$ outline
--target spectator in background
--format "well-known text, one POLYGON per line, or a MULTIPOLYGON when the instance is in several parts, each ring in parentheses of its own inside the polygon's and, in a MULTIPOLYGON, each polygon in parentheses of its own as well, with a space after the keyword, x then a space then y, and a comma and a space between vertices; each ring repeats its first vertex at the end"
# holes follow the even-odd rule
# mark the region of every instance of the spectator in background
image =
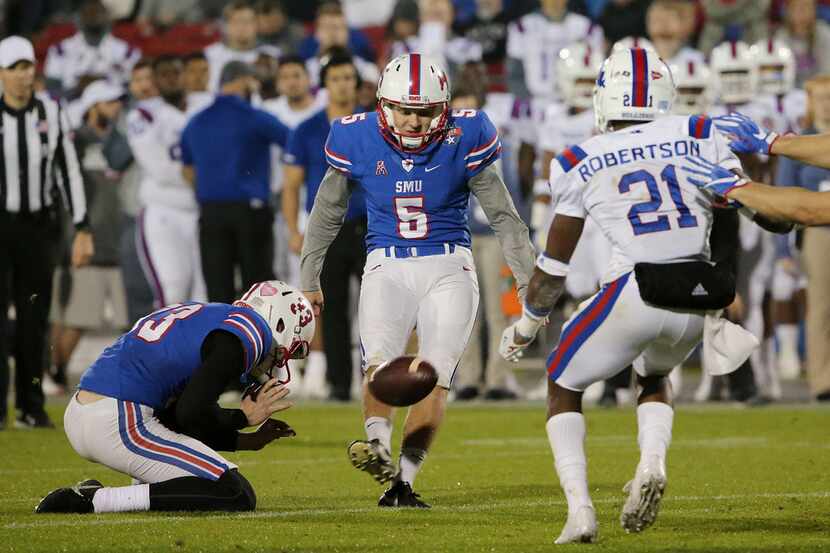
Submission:
POLYGON ((270 205, 270 150, 273 143, 285 147, 288 134, 287 127, 272 115, 250 105, 250 99, 257 91, 258 85, 253 68, 239 61, 227 63, 220 76, 221 93, 212 104, 195 115, 185 127, 181 137, 182 171, 187 181, 194 185, 199 208, 199 245, 209 301, 232 303, 237 296, 234 278, 236 266, 240 268, 243 288, 249 288, 253 283, 272 279, 274 242, 273 235, 273 211, 270 205))
MULTIPOLYGON (((355 53, 351 48, 354 34, 348 28, 341 7, 335 3, 328 3, 321 6, 318 13, 317 26, 314 37, 316 44, 315 54, 311 57, 306 58, 308 72, 312 79, 312 87, 320 86, 318 80, 323 64, 336 52, 344 50, 355 53)), ((380 76, 377 66, 366 58, 357 56, 352 59, 357 68, 362 82, 371 88, 364 96, 371 94, 380 76)), ((374 101, 374 96, 369 100, 374 101)))
POLYGON ((238 61, 250 65, 254 64, 259 56, 260 52, 265 52, 275 57, 279 57, 279 51, 271 45, 257 46, 257 20, 256 13, 252 5, 247 0, 234 0, 225 6, 223 11, 224 35, 224 40, 213 44, 205 48, 204 52, 210 68, 210 73, 208 90, 215 93, 218 89, 221 71, 230 61, 238 61))
POLYGON ((202 277, 198 243, 198 209, 193 191, 182 175, 180 136, 186 122, 185 107, 186 98, 182 84, 182 62, 176 56, 162 56, 153 61, 153 77, 159 96, 147 99, 137 104, 127 117, 128 140, 134 157, 142 173, 139 195, 143 208, 138 221, 140 252, 145 275, 154 292, 156 308, 189 300, 202 301, 206 298, 205 283, 202 277))
POLYGON ((48 89, 57 94, 78 97, 86 84, 94 80, 105 79, 122 86, 126 83, 132 67, 141 57, 140 50, 113 36, 110 31, 110 18, 106 8, 101 0, 85 0, 81 6, 78 17, 79 29, 77 33, 49 48, 44 68, 48 89))
POLYGON ((654 46, 659 56, 669 65, 682 65, 692 62, 699 65, 706 63, 703 54, 699 51, 689 46, 689 41, 694 28, 688 24, 690 19, 694 21, 694 4, 688 0, 654 0, 647 12, 646 22, 648 37, 654 46), (691 6, 692 12, 688 11, 691 6))
POLYGON ((256 4, 257 32, 260 45, 267 45, 277 48, 281 55, 293 54, 297 52, 298 46, 305 36, 305 32, 301 24, 296 23, 290 20, 286 12, 283 0, 261 0, 256 4))
POLYGON ((206 18, 201 8, 202 0, 141 0, 136 21, 138 25, 147 28, 159 27, 167 28, 180 23, 196 23, 206 18))
POLYGON ((561 49, 574 42, 587 42, 592 48, 603 49, 603 35, 602 30, 585 17, 568 11, 566 0, 541 0, 541 10, 528 14, 508 26, 507 59, 508 89, 518 98, 522 99, 534 97, 544 100, 555 100, 558 94, 556 84, 558 55, 561 49))
POLYGON ((603 8, 597 21, 601 27, 608 45, 611 45, 622 39, 630 36, 639 37, 646 36, 646 12, 652 0, 608 0, 603 8))
POLYGON ((208 91, 210 72, 209 65, 206 57, 202 51, 189 54, 182 59, 183 65, 182 84, 186 95, 187 111, 189 116, 213 103, 214 95, 208 91))
POLYGON ((388 24, 397 0, 340 0, 347 22, 350 27, 360 29, 368 27, 382 27, 388 24))
POLYGON ((480 62, 482 54, 482 48, 480 44, 454 34, 452 29, 454 14, 453 4, 448 0, 422 0, 418 3, 413 0, 400 0, 395 8, 388 32, 391 42, 388 52, 384 57, 386 63, 397 56, 411 52, 418 52, 441 59, 452 80, 456 79, 459 68, 464 64, 470 62, 480 62))
POLYGON ((704 26, 701 32, 698 47, 708 56, 713 48, 727 38, 727 32, 732 31, 730 39, 737 40, 734 31, 740 27, 740 40, 751 44, 766 37, 769 31, 769 22, 767 17, 769 12, 770 0, 704 0, 703 4, 706 14, 704 26))
MULTIPOLYGON (((806 356, 807 374, 811 395, 822 401, 830 401, 830 261, 827 254, 830 250, 830 226, 817 226, 804 229, 801 259, 807 275, 806 356)), ((779 155, 776 178, 776 184, 787 186, 800 186, 810 190, 822 192, 830 190, 830 170, 805 164, 779 155)), ((805 83, 808 94, 808 110, 812 122, 811 127, 805 130, 804 134, 830 133, 830 75, 822 75, 805 83)))
POLYGON ((508 12, 505 8, 503 0, 476 0, 476 14, 474 18, 460 29, 460 33, 469 40, 479 45, 481 49, 481 60, 488 64, 503 62, 506 56, 507 24, 510 20, 508 12))
MULTIPOLYGON (((138 197, 141 175, 141 171, 134 159, 126 137, 126 125, 122 112, 122 119, 119 123, 119 135, 126 146, 125 156, 117 162, 113 160, 113 169, 122 172, 120 188, 121 198, 120 204, 123 209, 120 240, 120 264, 127 300, 128 319, 130 325, 153 310, 153 293, 145 276, 139 259, 138 248, 138 235, 136 221, 140 211, 140 202, 138 197)), ((142 59, 132 69, 129 87, 131 108, 138 103, 159 95, 153 77, 152 64, 148 59, 142 59)))
MULTIPOLYGON (((328 251, 321 278, 321 286, 326 299, 326 309, 322 319, 322 334, 324 339, 325 359, 313 353, 309 356, 305 381, 308 394, 316 398, 325 393, 319 367, 325 367, 331 386, 330 398, 345 401, 350 398, 352 378, 352 346, 350 316, 350 294, 351 276, 361 278, 365 259, 366 206, 364 197, 358 188, 352 193, 344 224, 328 251)), ((331 126, 330 121, 364 111, 357 103, 357 91, 359 83, 357 68, 351 57, 342 52, 331 57, 321 71, 320 79, 327 93, 328 103, 325 109, 301 123, 291 134, 285 157, 282 211, 289 233, 289 248, 297 255, 302 251, 303 231, 299 224, 299 212, 300 188, 306 186, 305 212, 310 214, 321 181, 328 167, 325 157, 325 146, 331 126)))
MULTIPOLYGON (((508 322, 502 308, 503 279, 501 272, 505 262, 501 247, 488 222, 486 215, 475 197, 471 196, 468 217, 472 236, 471 248, 475 262, 481 301, 469 342, 460 362, 457 378, 457 400, 467 400, 478 397, 482 380, 485 386, 484 399, 493 400, 516 399, 516 393, 509 389, 507 383, 508 376, 511 372, 507 363, 498 353, 502 329, 508 322)), ((452 92, 451 109, 481 109, 484 98, 478 89, 460 87, 452 92)))
MULTIPOLYGON (((308 60, 319 56, 323 52, 334 46, 346 47, 354 54, 365 61, 372 63, 375 59, 375 54, 372 50, 368 38, 358 30, 349 28, 342 8, 338 2, 326 2, 319 6, 316 17, 314 34, 305 38, 300 44, 298 52, 304 59, 308 60)), ((310 67, 310 73, 314 75, 314 70, 310 67)))
POLYGON ((796 86, 802 87, 807 79, 816 74, 830 74, 830 24, 823 20, 816 20, 816 0, 789 0, 786 5, 784 24, 775 34, 775 38, 782 40, 788 44, 793 51, 796 59, 796 86))
POLYGON ((112 307, 112 325, 121 332, 128 326, 125 291, 119 264, 120 259, 119 250, 121 214, 119 194, 119 173, 112 169, 113 162, 108 158, 108 154, 117 153, 111 146, 117 138, 116 124, 123 105, 124 89, 100 79, 87 86, 81 98, 83 125, 75 131, 75 146, 80 162, 88 208, 91 231, 95 245, 95 252, 88 266, 70 269, 71 283, 65 308, 60 319, 62 329, 53 339, 53 360, 56 365, 51 377, 60 386, 66 387, 66 366, 84 332, 104 327, 106 301, 112 307))
POLYGON ((278 59, 270 55, 261 52, 254 65, 259 83, 259 98, 264 101, 272 100, 278 96, 276 76, 278 65, 278 59))
MULTIPOLYGON (((304 61, 298 56, 285 56, 280 59, 276 78, 279 95, 277 98, 263 102, 263 109, 272 113, 291 130, 323 108, 324 104, 312 93, 310 81, 304 61)), ((299 282, 299 258, 287 248, 282 246, 288 243, 288 232, 280 209, 276 215, 275 232, 277 247, 275 253, 275 274, 282 280, 296 286, 299 282)), ((278 199, 275 205, 280 206, 283 181, 282 161, 283 149, 278 146, 272 146, 271 189, 278 199)))

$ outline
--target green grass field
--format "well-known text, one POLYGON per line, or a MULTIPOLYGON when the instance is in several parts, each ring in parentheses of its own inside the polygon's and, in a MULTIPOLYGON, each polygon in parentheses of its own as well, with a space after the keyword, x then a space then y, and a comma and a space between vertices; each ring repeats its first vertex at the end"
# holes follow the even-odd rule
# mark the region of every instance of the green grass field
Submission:
MULTIPOLYGON (((126 485, 129 478, 83 460, 72 451, 62 431, 0 431, 0 551, 284 551, 359 552, 374 551, 427 552, 437 551, 524 552, 579 548, 629 552, 646 551, 744 552, 751 551, 830 551, 830 409, 808 406, 758 409, 679 407, 668 465, 669 485, 657 523, 641 535, 626 535, 617 523, 623 499, 621 488, 633 472, 638 457, 634 409, 588 411, 589 480, 600 523, 599 545, 553 546, 567 513, 544 432, 543 406, 525 404, 505 406, 451 405, 446 425, 415 487, 434 507, 431 511, 389 511, 375 507, 381 488, 366 475, 353 470, 345 455, 346 443, 363 435, 358 406, 299 405, 284 415, 298 432, 297 438, 272 445, 260 452, 229 455, 257 489, 258 511, 239 515, 174 515, 139 513, 76 516, 34 515, 31 511, 40 497, 53 488, 94 476, 108 485, 126 485)), ((56 405, 51 414, 59 421, 63 410, 56 405)))

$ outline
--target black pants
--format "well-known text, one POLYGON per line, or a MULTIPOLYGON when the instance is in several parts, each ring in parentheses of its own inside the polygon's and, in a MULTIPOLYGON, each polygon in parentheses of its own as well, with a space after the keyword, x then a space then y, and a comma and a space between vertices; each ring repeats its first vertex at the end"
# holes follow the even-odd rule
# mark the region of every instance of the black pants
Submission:
POLYGON ((214 302, 232 303, 238 296, 234 281, 235 266, 240 266, 243 290, 257 282, 273 279, 273 254, 274 250, 273 223, 273 210, 267 205, 255 208, 246 203, 213 203, 200 205, 199 238, 202 268, 209 301, 214 302))
POLYGON ((41 386, 45 359, 44 355, 52 288, 52 280, 60 235, 60 226, 50 212, 22 215, 0 212, 0 419, 5 418, 7 411, 6 405, 9 382, 8 356, 13 354, 15 361, 16 408, 25 413, 38 413, 44 410, 44 397, 41 386), (7 314, 9 304, 12 300, 15 306, 16 322, 13 341, 7 314))
POLYGON ((323 341, 327 365, 327 377, 331 386, 331 397, 335 399, 348 400, 352 381, 352 357, 351 324, 349 313, 351 275, 361 278, 366 257, 365 250, 366 219, 363 218, 344 222, 339 233, 327 251, 321 275, 321 287, 324 295, 325 307, 322 319, 323 341))

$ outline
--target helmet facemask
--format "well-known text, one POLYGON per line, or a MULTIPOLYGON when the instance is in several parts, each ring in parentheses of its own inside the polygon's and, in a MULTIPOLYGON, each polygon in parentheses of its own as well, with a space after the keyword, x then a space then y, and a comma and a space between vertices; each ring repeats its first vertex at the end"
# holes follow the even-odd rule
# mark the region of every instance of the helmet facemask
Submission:
MULTIPOLYGON (((395 102, 381 97, 378 102, 378 114, 382 127, 395 143, 403 149, 409 151, 416 151, 422 149, 442 135, 445 129, 449 110, 447 102, 434 103, 421 105, 415 104, 406 104, 395 102), (428 126, 424 131, 407 131, 399 128, 395 123, 395 112, 400 110, 421 112, 432 117, 428 126)), ((403 115, 399 113, 399 117, 411 117, 411 115, 403 115)))

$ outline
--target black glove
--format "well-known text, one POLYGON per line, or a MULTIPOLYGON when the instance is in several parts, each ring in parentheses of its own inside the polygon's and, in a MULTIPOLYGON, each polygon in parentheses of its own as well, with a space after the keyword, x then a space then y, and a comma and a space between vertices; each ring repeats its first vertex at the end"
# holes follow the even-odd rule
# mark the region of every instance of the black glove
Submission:
POLYGON ((297 434, 286 422, 274 419, 267 419, 254 433, 241 433, 238 435, 237 446, 237 450, 252 450, 257 451, 273 441, 285 437, 292 437, 297 434))

